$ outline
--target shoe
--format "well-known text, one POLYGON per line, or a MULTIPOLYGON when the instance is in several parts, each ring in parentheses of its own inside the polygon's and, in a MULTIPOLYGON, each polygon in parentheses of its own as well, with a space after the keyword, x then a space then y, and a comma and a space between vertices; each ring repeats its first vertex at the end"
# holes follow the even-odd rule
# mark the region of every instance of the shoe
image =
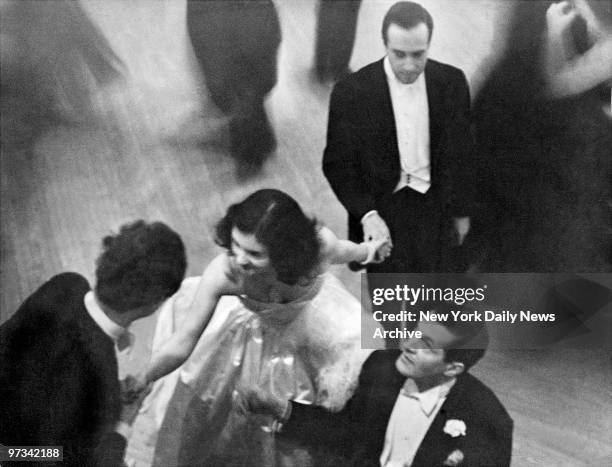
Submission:
POLYGON ((276 148, 276 142, 274 134, 264 109, 262 108, 249 113, 246 117, 242 115, 234 117, 230 123, 230 152, 237 164, 237 174, 241 178, 246 178, 259 172, 264 162, 276 148))
POLYGON ((317 79, 320 83, 324 83, 337 82, 343 79, 352 73, 351 69, 347 67, 340 70, 334 70, 327 68, 322 68, 316 67, 315 71, 315 75, 317 79))

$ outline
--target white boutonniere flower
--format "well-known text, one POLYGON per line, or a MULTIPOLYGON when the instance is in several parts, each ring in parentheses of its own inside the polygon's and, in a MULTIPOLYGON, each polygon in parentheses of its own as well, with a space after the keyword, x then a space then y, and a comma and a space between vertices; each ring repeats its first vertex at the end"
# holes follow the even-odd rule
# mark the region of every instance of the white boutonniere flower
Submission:
POLYGON ((464 455, 462 451, 458 449, 457 449, 452 452, 451 453, 444 462, 443 465, 446 466, 455 467, 459 465, 464 459, 464 455))
POLYGON ((444 432, 452 437, 465 436, 466 434, 466 424, 462 420, 454 419, 447 420, 443 430, 444 432))

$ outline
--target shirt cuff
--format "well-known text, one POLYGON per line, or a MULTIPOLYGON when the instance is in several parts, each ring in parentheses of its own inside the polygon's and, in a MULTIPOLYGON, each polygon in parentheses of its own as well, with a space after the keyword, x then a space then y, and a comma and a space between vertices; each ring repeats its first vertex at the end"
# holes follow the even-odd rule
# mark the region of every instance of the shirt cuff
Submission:
POLYGON ((285 410, 282 416, 280 421, 284 423, 286 423, 289 419, 291 415, 292 411, 292 405, 291 401, 287 401, 287 406, 286 404, 285 410))
POLYGON ((287 404, 283 413, 280 419, 275 420, 272 425, 272 430, 274 433, 278 433, 282 431, 283 426, 289 419, 291 415, 292 410, 292 406, 291 401, 287 401, 287 404))
POLYGON ((114 431, 122 436, 127 439, 130 437, 132 429, 130 425, 123 421, 119 421, 115 426, 114 431))
POLYGON ((365 219, 375 214, 378 215, 378 214, 377 210, 373 210, 369 211, 362 217, 360 222, 363 223, 365 219))
POLYGON ((367 255, 365 260, 358 264, 364 265, 364 266, 369 264, 373 262, 376 256, 377 251, 376 250, 373 243, 370 241, 366 242, 363 242, 359 245, 365 245, 367 251, 367 255))

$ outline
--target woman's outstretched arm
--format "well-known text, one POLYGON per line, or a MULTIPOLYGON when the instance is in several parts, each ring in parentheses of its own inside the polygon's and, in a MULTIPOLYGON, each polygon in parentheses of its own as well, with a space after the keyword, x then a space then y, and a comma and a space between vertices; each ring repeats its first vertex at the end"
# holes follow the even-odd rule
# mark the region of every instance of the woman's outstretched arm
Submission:
POLYGON ((198 284, 194 297, 187 311, 185 319, 177 330, 161 347, 152 357, 144 375, 145 384, 152 382, 168 374, 185 362, 192 352, 210 320, 221 296, 237 293, 237 284, 229 277, 228 272, 227 255, 221 254, 214 259, 205 269, 198 284))
POLYGON ((340 264, 352 262, 366 263, 381 262, 390 254, 391 248, 389 241, 385 240, 375 240, 358 244, 351 241, 338 239, 334 233, 329 229, 325 227, 320 227, 319 234, 322 244, 322 260, 334 264, 340 264))

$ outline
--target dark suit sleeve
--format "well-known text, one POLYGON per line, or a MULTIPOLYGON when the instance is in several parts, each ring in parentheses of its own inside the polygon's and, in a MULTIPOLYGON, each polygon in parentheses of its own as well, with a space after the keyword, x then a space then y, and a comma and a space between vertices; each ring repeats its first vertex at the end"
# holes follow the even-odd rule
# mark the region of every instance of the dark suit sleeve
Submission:
POLYGON ((96 465, 101 466, 107 466, 111 467, 124 465, 123 460, 127 443, 127 440, 120 434, 114 431, 109 431, 102 439, 96 448, 94 454, 96 465))
POLYGON ((291 418, 283 428, 280 436, 284 439, 305 445, 309 448, 322 448, 327 451, 334 451, 341 447, 346 447, 355 429, 358 425, 355 419, 356 412, 351 409, 351 400, 344 409, 337 413, 333 413, 322 407, 309 405, 293 402, 291 418))
POLYGON ((513 432, 513 420, 508 416, 506 416, 501 424, 498 433, 498 457, 499 465, 510 466, 511 461, 513 432))
POLYGON ((347 457, 353 452, 353 446, 360 444, 358 440, 362 439, 365 423, 363 423, 364 412, 367 402, 367 396, 372 385, 372 367, 376 367, 376 351, 365 361, 360 374, 358 386, 353 396, 341 411, 334 413, 322 407, 292 402, 292 411, 289 419, 284 426, 280 436, 289 441, 305 445, 309 448, 320 448, 325 451, 347 457))
POLYGON ((488 389, 484 392, 479 392, 479 396, 472 411, 475 417, 471 423, 476 429, 479 435, 469 438, 471 445, 466 446, 467 464, 471 466, 488 466, 509 467, 511 462, 512 446, 513 421, 495 395, 488 389))
POLYGON ((22 337, 26 334, 30 337, 35 336, 39 329, 45 330, 46 327, 63 319, 67 308, 71 307, 74 301, 74 297, 83 297, 90 288, 86 279, 77 273, 67 272, 54 276, 41 286, 25 300, 9 320, 2 325, 3 332, 6 345, 20 347, 33 345, 34 341, 22 342, 22 337))
POLYGON ((0 394, 4 403, 0 415, 5 421, 0 424, 0 441, 19 445, 52 444, 51 440, 64 439, 74 422, 73 404, 66 403, 61 395, 70 394, 73 388, 80 388, 82 383, 80 367, 75 363, 80 357, 71 344, 72 328, 61 325, 62 313, 70 313, 69 308, 75 297, 81 297, 90 289, 87 281, 80 275, 73 273, 64 273, 53 277, 27 298, 9 320, 0 327, 0 365, 2 369, 0 376, 2 389, 0 394), (69 360, 64 359, 67 354, 76 357, 69 360))
POLYGON ((353 85, 345 82, 339 82, 334 88, 331 97, 328 123, 327 142, 323 158, 323 171, 337 197, 351 215, 357 219, 361 219, 367 212, 376 209, 374 198, 366 189, 357 154, 358 149, 357 136, 363 122, 360 124, 359 119, 363 112, 362 103, 353 85))
POLYGON ((489 444, 490 448, 488 452, 488 456, 483 459, 482 465, 494 465, 502 467, 509 467, 511 462, 512 446, 513 422, 511 418, 504 412, 497 419, 489 432, 489 444))
POLYGON ((449 80, 451 96, 454 104, 452 114, 447 121, 446 136, 447 154, 452 183, 450 203, 451 213, 454 217, 473 216, 475 191, 477 181, 474 176, 476 172, 475 146, 471 128, 470 95, 468 83, 464 73, 454 68, 453 78, 449 80))

